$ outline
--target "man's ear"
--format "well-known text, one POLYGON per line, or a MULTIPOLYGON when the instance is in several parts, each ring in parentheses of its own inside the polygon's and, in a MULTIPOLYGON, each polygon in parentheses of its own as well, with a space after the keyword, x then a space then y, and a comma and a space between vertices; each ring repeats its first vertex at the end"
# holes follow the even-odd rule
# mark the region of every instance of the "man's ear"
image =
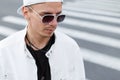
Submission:
POLYGON ((25 19, 28 20, 29 18, 29 11, 28 7, 22 7, 22 13, 25 19))

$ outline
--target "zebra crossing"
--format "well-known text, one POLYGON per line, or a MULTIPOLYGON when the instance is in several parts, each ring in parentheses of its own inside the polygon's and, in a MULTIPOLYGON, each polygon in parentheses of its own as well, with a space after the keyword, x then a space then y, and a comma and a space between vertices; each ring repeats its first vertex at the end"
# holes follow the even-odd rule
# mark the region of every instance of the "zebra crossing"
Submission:
MULTIPOLYGON (((108 47, 107 51, 108 50, 112 49, 116 49, 112 52, 110 53, 114 54, 114 51, 117 50, 116 53, 119 56, 114 56, 107 54, 102 53, 96 50, 95 52, 93 49, 91 49, 84 47, 81 46, 81 51, 83 52, 83 56, 85 61, 89 62, 106 67, 107 68, 112 69, 118 71, 120 71, 120 44, 120 21, 120 4, 119 0, 80 0, 76 0, 76 1, 73 5, 73 2, 68 2, 64 4, 63 9, 63 13, 67 15, 67 17, 65 21, 61 24, 59 26, 57 30, 61 31, 76 39, 81 40, 87 41, 89 43, 94 43, 97 45, 101 45, 107 47, 108 47), (110 49, 109 48, 110 47, 110 49)), ((0 35, 8 36, 18 31, 17 29, 16 29, 18 25, 24 28, 23 26, 27 25, 26 24, 25 20, 21 17, 13 16, 14 15, 9 15, 7 16, 3 16, 1 19, 3 22, 16 25, 16 28, 14 29, 9 26, 0 25, 0 35)), ((89 79, 87 80, 91 80, 93 79, 89 79)))

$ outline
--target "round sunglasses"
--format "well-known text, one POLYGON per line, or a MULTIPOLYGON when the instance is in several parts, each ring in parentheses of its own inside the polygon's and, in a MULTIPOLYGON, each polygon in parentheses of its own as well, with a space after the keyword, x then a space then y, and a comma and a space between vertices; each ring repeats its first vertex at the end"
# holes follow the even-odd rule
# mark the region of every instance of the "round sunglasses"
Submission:
POLYGON ((65 15, 61 14, 58 15, 54 14, 46 14, 43 16, 39 15, 32 7, 29 7, 34 13, 40 17, 43 23, 48 24, 55 19, 56 19, 56 20, 58 23, 63 21, 65 19, 65 15))

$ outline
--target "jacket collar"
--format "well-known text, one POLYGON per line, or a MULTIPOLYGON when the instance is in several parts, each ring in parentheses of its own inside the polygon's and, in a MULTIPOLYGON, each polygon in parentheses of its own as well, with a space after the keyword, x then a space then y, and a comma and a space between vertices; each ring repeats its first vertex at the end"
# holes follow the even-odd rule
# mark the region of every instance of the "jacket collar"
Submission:
POLYGON ((24 53, 28 56, 26 57, 33 58, 28 49, 27 48, 25 40, 25 38, 27 31, 27 27, 26 25, 25 29, 23 29, 20 33, 20 37, 19 35, 20 39, 21 44, 20 44, 23 51, 24 49, 24 53))

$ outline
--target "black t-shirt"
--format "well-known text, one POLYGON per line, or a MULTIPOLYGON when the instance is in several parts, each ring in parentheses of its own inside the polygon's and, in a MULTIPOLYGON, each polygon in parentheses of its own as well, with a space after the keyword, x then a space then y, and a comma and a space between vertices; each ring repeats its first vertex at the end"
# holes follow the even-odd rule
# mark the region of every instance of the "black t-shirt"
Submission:
POLYGON ((49 50, 52 45, 53 43, 54 45, 55 40, 55 36, 53 35, 50 39, 48 43, 44 48, 39 50, 35 50, 28 45, 27 46, 28 49, 34 58, 37 66, 37 70, 38 80, 51 80, 50 68, 49 64, 48 59, 45 55, 48 50, 49 50))

